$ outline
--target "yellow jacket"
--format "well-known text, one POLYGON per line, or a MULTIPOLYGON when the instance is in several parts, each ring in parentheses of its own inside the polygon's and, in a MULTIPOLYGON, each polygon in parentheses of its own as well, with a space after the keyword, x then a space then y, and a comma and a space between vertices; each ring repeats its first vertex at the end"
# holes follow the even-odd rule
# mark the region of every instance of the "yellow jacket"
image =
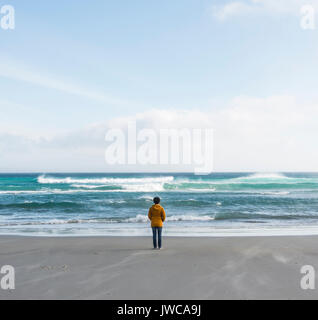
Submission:
POLYGON ((151 227, 162 227, 164 222, 166 218, 166 216, 164 208, 159 204, 154 204, 149 210, 148 214, 148 218, 151 220, 151 227))

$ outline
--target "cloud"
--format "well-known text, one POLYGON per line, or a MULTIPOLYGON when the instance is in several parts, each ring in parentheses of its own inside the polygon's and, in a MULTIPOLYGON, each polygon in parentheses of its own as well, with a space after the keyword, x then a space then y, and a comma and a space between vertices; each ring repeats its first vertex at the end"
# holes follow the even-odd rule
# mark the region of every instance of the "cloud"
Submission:
POLYGON ((41 73, 37 70, 35 70, 24 65, 22 65, 15 61, 14 62, 7 59, 0 59, 0 77, 2 77, 18 81, 29 83, 37 86, 55 90, 68 94, 82 97, 99 102, 105 103, 113 105, 126 105, 130 102, 118 98, 112 97, 83 86, 65 81, 62 79, 57 78, 50 75, 45 75, 41 73))
POLYGON ((223 6, 214 6, 212 9, 212 13, 214 17, 215 17, 219 20, 223 21, 231 17, 236 16, 242 15, 253 14, 255 10, 255 8, 251 7, 251 5, 246 3, 240 2, 231 2, 223 6))
POLYGON ((246 0, 244 1, 230 1, 223 5, 212 6, 211 9, 212 14, 217 20, 224 21, 233 17, 246 16, 250 16, 262 14, 269 15, 286 15, 299 16, 301 7, 305 5, 311 5, 315 8, 318 8, 318 0, 252 0, 246 0))
MULTIPOLYGON (((215 171, 318 171, 318 150, 315 146, 318 129, 316 121, 318 117, 318 104, 306 105, 297 101, 293 96, 275 96, 264 98, 239 96, 229 102, 227 107, 215 109, 205 112, 194 110, 164 110, 154 109, 128 117, 113 118, 106 123, 92 124, 83 129, 49 139, 5 134, 0 135, 0 171, 9 170, 16 171, 120 171, 128 168, 107 166, 104 160, 104 154, 107 144, 104 137, 108 129, 115 128, 126 130, 128 121, 136 121, 138 129, 147 128, 158 130, 165 128, 179 129, 186 128, 213 128, 215 132, 214 145, 215 171)), ((133 169, 142 171, 155 170, 152 166, 140 166, 133 169)), ((167 171, 167 167, 156 167, 157 171, 167 171)), ((170 167, 170 169, 177 171, 183 167, 170 167)))

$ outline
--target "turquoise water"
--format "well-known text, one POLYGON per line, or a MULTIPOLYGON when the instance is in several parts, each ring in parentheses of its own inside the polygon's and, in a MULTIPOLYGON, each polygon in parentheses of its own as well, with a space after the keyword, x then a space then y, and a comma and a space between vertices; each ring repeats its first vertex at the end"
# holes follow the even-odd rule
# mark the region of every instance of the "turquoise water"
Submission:
POLYGON ((159 195, 166 210, 167 218, 164 231, 165 235, 178 236, 218 236, 296 234, 318 234, 318 173, 274 173, 270 174, 252 173, 216 173, 206 176, 196 176, 192 174, 168 174, 0 174, 0 234, 75 236, 108 235, 149 235, 150 231, 147 219, 147 212, 155 195, 159 195))

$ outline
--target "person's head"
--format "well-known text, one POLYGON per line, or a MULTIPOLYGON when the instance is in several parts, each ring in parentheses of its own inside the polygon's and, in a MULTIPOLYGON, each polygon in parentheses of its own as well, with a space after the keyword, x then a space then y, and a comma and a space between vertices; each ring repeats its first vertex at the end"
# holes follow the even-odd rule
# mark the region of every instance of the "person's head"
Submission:
POLYGON ((158 197, 154 197, 153 201, 155 205, 156 204, 159 204, 160 202, 160 198, 158 197))

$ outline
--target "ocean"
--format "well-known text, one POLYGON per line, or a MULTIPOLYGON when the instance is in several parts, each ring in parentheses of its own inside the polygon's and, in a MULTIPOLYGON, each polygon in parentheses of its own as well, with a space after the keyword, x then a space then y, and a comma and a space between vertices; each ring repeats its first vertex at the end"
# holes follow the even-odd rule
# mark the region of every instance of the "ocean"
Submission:
POLYGON ((215 173, 205 176, 197 176, 193 174, 103 174, 0 174, 0 235, 57 236, 142 236, 151 234, 147 214, 154 196, 158 195, 166 211, 167 217, 162 234, 169 236, 245 236, 270 235, 295 235, 318 234, 318 173, 215 173))

